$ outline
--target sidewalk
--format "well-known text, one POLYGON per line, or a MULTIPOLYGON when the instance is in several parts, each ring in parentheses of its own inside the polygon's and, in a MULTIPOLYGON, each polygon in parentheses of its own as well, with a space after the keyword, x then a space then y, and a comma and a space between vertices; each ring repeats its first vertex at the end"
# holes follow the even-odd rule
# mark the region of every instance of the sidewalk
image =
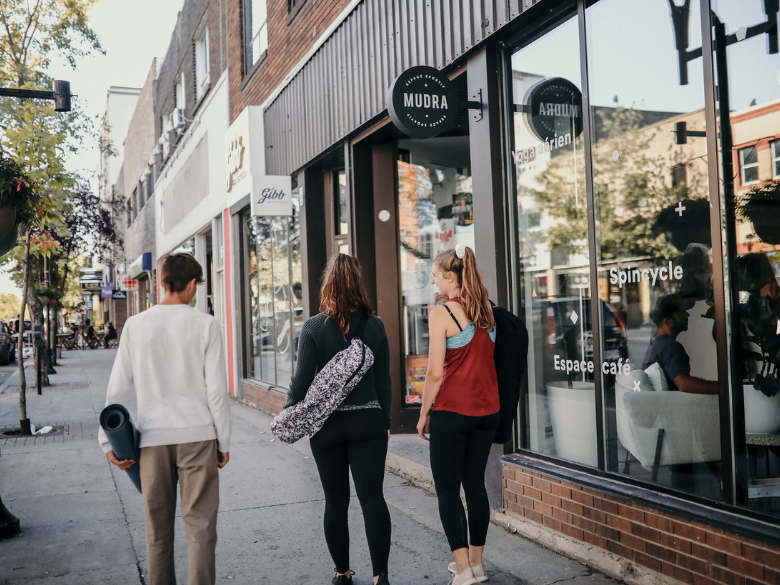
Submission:
MULTIPOLYGON (((34 424, 64 423, 81 433, 28 442, 0 439, 0 492, 7 507, 22 520, 23 535, 0 543, 0 584, 70 585, 100 583, 143 584, 146 569, 143 509, 141 498, 123 472, 111 467, 97 445, 97 418, 104 402, 105 387, 116 350, 65 352, 51 388, 43 388, 43 396, 28 394, 28 413, 34 424)), ((332 563, 322 536, 323 496, 307 440, 288 447, 269 435, 270 416, 237 402, 232 404, 234 430, 230 463, 221 473, 217 582, 310 585, 331 583, 332 563)), ((393 545, 390 562, 393 585, 445 584, 449 576, 445 568, 451 556, 439 522, 436 498, 399 477, 386 474, 385 490, 393 522, 393 545)), ((606 585, 617 581, 491 524, 486 555, 490 583, 548 585, 559 583, 606 585)), ((357 499, 353 496, 351 516, 355 584, 371 584, 370 563, 357 499)), ((18 424, 18 378, 11 378, 6 389, 0 388, 0 426, 18 424)), ((409 437, 392 438, 389 465, 400 456, 406 466, 413 456, 424 467, 424 445, 417 450, 409 437)), ((179 583, 186 583, 186 541, 181 517, 177 519, 176 555, 179 583)))

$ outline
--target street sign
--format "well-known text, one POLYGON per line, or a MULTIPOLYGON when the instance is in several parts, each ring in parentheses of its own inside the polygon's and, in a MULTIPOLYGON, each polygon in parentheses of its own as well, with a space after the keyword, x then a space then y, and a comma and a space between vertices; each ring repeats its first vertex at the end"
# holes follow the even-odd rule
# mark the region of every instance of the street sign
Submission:
POLYGON ((136 291, 138 288, 138 281, 128 276, 125 276, 119 280, 120 290, 125 291, 136 291))
POLYGON ((91 300, 87 300, 85 303, 85 307, 88 311, 89 310, 93 309, 93 301, 91 300))
POLYGON ((101 298, 105 299, 110 298, 112 298, 113 291, 113 287, 111 286, 102 286, 101 289, 101 298))

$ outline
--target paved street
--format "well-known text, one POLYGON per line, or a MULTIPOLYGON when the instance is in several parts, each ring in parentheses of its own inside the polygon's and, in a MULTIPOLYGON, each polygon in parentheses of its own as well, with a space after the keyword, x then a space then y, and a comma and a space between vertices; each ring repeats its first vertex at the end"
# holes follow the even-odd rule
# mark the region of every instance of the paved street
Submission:
MULTIPOLYGON (((30 392, 27 409, 34 424, 65 424, 67 434, 25 440, 0 438, 0 491, 8 508, 22 520, 23 535, 0 543, 0 584, 70 585, 100 583, 144 584, 146 571, 143 510, 141 499, 125 475, 109 465, 96 443, 97 418, 104 401, 105 387, 116 350, 64 352, 53 387, 45 388, 42 397, 30 392)), ((290 447, 274 440, 269 432, 270 416, 242 404, 232 403, 234 434, 229 465, 221 472, 221 506, 219 518, 218 581, 249 584, 260 583, 312 585, 330 583, 332 566, 321 532, 322 493, 306 440, 290 447)), ((451 559, 438 519, 436 498, 388 473, 385 485, 393 522, 393 545, 391 557, 391 583, 398 585, 447 583, 446 563, 451 559)), ((604 584, 616 582, 580 564, 492 525, 488 539, 487 564, 492 584, 604 584)), ((356 497, 352 507, 355 584, 371 583, 370 563, 356 497)), ((0 426, 18 424, 18 379, 14 374, 0 390, 0 426)), ((186 553, 183 523, 177 519, 177 571, 181 583, 186 582, 186 553)))

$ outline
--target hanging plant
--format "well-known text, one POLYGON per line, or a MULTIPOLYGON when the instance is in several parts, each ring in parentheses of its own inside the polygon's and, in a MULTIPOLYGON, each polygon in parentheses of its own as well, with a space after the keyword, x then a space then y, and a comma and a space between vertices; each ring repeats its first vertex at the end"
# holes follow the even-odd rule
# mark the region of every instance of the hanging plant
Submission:
POLYGON ((3 239, 12 232, 18 222, 20 210, 23 214, 29 213, 30 204, 34 199, 34 193, 29 181, 18 164, 12 158, 0 155, 0 239, 3 239))
POLYGON ((40 301, 45 305, 51 303, 56 303, 59 299, 59 292, 54 289, 45 287, 41 287, 36 290, 36 294, 40 301))
POLYGON ((761 185, 754 187, 738 198, 736 210, 739 216, 752 224, 755 234, 762 242, 773 245, 780 244, 780 182, 769 180, 761 185))
POLYGON ((746 326, 748 333, 745 341, 756 344, 759 348, 759 352, 745 351, 747 357, 756 359, 759 370, 755 377, 753 384, 755 389, 770 397, 780 393, 780 337, 777 333, 777 324, 780 320, 780 300, 769 296, 760 296, 756 294, 751 294, 748 300, 740 306, 740 314, 742 323, 746 326))

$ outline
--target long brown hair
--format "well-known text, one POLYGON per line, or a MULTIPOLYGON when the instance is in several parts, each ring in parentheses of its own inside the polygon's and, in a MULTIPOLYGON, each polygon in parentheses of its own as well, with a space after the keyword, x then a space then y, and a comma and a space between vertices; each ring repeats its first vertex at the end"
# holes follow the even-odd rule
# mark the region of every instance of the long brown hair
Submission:
POLYGON ((458 258, 455 250, 446 250, 439 253, 434 260, 435 265, 443 271, 455 273, 461 291, 460 296, 461 303, 468 317, 477 328, 485 328, 491 330, 495 327, 495 321, 489 299, 489 293, 483 282, 481 274, 477 268, 475 255, 471 248, 466 246, 463 259, 458 258))
POLYGON ((352 313, 357 312, 368 314, 373 312, 363 280, 361 266, 357 258, 345 254, 337 253, 330 258, 322 276, 320 294, 320 312, 328 317, 335 320, 345 338, 348 332, 352 313))

